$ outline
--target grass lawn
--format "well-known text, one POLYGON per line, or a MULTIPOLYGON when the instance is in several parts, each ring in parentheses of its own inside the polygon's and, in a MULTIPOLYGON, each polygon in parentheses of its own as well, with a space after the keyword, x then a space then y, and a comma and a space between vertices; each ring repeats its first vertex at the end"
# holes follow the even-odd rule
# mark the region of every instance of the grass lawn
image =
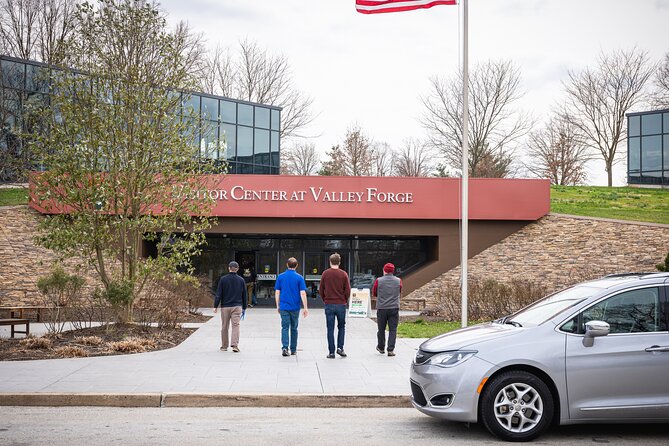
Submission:
MULTIPOLYGON (((416 321, 410 322, 401 322, 398 326, 398 337, 411 338, 429 338, 448 332, 455 330, 461 327, 461 322, 439 321, 431 322, 418 319, 416 321)), ((470 322, 471 326, 479 322, 470 322)))
POLYGON ((0 188, 0 206, 21 205, 28 205, 28 189, 24 188, 0 188))
POLYGON ((559 186, 551 186, 551 212, 576 215, 635 221, 669 224, 669 190, 622 187, 603 187, 577 186, 573 187, 559 186))

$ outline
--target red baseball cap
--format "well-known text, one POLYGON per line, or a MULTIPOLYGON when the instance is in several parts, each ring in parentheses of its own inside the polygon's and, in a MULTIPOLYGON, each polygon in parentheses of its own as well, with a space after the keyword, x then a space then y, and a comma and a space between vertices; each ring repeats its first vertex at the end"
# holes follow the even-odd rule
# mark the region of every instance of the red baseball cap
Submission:
POLYGON ((383 268, 384 273, 392 273, 395 271, 395 267, 394 264, 390 263, 386 263, 383 268))

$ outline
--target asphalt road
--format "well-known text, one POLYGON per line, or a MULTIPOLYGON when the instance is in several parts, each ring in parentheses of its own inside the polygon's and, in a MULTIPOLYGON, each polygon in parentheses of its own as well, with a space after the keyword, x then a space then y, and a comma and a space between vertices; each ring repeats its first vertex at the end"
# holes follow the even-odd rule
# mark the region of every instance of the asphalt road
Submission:
MULTIPOLYGON (((0 445, 92 445, 96 444, 129 445, 193 445, 226 444, 242 446, 249 445, 308 445, 313 446, 342 445, 459 445, 508 444, 496 441, 480 426, 438 421, 423 415, 412 409, 351 409, 257 408, 136 408, 0 407, 0 445)), ((601 444, 624 445, 669 445, 669 425, 598 425, 561 427, 553 430, 536 440, 534 444, 551 445, 601 444)))

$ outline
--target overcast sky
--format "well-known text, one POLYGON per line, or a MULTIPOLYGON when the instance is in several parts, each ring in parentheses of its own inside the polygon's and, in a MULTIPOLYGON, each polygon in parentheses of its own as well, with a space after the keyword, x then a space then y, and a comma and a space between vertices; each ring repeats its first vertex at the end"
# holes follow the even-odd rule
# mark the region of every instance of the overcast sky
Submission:
MULTIPOLYGON (((234 47, 240 39, 249 38, 272 52, 282 53, 290 60, 297 88, 314 98, 314 111, 319 115, 308 130, 321 153, 342 140, 347 128, 357 122, 374 141, 384 141, 397 148, 405 137, 424 138, 425 133, 418 121, 423 109, 419 98, 427 93, 431 75, 452 75, 460 67, 459 6, 439 6, 425 10, 389 14, 363 15, 355 11, 354 0, 162 0, 161 5, 169 14, 170 21, 186 20, 195 31, 204 33, 211 48, 219 44, 234 47)), ((594 62, 600 52, 637 46, 648 51, 653 60, 660 60, 669 49, 669 0, 469 0, 470 66, 488 59, 511 59, 521 70, 524 95, 521 106, 542 120, 562 94, 562 83, 569 70, 578 70, 594 62)), ((602 162, 591 167, 590 184, 606 185, 602 162)), ((625 180, 625 165, 621 164, 615 172, 615 184, 622 185, 625 180)))

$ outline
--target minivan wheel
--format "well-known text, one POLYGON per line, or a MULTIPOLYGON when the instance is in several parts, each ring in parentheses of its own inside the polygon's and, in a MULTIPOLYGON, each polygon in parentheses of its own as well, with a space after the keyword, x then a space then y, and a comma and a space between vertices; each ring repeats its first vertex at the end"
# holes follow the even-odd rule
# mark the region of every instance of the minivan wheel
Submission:
POLYGON ((520 371, 509 371, 498 375, 488 382, 482 394, 480 410, 481 419, 488 431, 500 438, 509 441, 528 441, 537 437, 548 428, 551 423, 554 413, 554 406, 552 394, 545 383, 538 377, 528 372, 520 371))

